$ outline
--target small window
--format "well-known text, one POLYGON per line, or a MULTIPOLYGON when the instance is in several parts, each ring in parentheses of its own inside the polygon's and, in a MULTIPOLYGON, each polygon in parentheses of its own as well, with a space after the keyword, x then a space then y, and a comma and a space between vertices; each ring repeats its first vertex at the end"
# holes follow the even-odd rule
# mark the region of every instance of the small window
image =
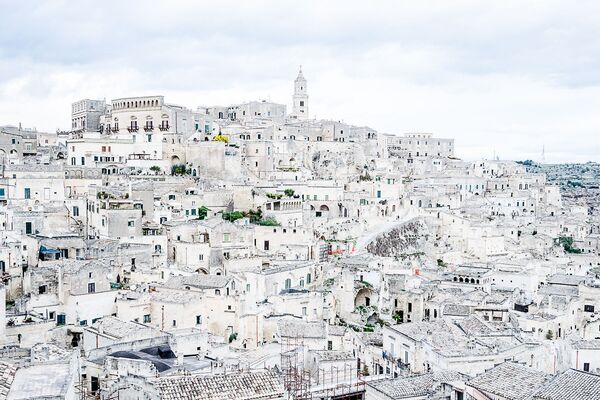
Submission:
POLYGON ((95 293, 95 283, 88 283, 88 293, 95 293))
POLYGON ((196 318, 196 325, 201 325, 202 323, 202 317, 201 315, 197 315, 196 318))
POLYGON ((151 315, 149 314, 147 314, 143 316, 143 322, 146 323, 150 323, 151 321, 151 315))

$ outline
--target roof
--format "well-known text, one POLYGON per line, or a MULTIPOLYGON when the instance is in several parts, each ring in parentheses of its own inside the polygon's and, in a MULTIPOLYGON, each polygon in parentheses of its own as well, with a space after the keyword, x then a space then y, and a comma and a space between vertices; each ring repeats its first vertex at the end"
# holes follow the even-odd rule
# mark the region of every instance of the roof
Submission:
POLYGON ((315 338, 326 338, 326 328, 324 323, 320 322, 307 322, 299 320, 297 321, 285 319, 278 321, 278 328, 280 337, 292 337, 315 338))
POLYGON ((281 380, 274 372, 269 371, 250 372, 227 375, 163 377, 153 380, 153 384, 159 393, 161 399, 168 400, 226 400, 230 399, 245 400, 280 399, 283 395, 283 386, 281 380))
POLYGON ((23 400, 35 398, 65 398, 69 389, 73 383, 74 377, 69 363, 43 363, 45 364, 34 365, 17 369, 7 400, 23 400))
POLYGON ((233 279, 230 277, 219 275, 215 275, 195 274, 197 275, 185 276, 176 276, 169 279, 163 286, 174 289, 182 289, 186 286, 202 289, 223 288, 233 279))
POLYGON ((544 400, 583 400, 600 399, 600 375, 569 369, 555 378, 540 390, 534 394, 533 399, 544 400))
POLYGON ((481 374, 467 382, 467 385, 489 394, 500 397, 507 400, 518 400, 527 398, 540 388, 543 384, 550 380, 551 375, 549 375, 524 365, 512 362, 505 362, 481 374))
POLYGON ((0 400, 5 400, 11 387, 13 381, 17 370, 17 367, 12 364, 0 361, 0 400))
POLYGON ((409 398, 419 396, 424 396, 435 392, 435 386, 441 383, 459 382, 464 380, 463 374, 453 371, 438 371, 421 375, 376 381, 368 383, 369 389, 372 388, 392 398, 396 399, 409 398))

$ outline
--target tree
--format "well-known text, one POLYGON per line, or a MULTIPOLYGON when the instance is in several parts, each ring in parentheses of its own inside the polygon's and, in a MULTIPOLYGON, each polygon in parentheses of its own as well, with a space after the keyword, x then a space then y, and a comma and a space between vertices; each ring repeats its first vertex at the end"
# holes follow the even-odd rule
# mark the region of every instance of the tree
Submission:
POLYGON ((157 174, 161 172, 161 167, 160 167, 156 165, 150 167, 150 170, 157 174))
POLYGON ((227 144, 229 139, 228 137, 220 133, 214 137, 213 140, 214 141, 218 141, 223 142, 227 144))
POLYGON ((209 209, 207 207, 203 206, 201 206, 198 210, 198 214, 199 218, 198 219, 202 220, 206 218, 208 214, 209 209))
POLYGON ((290 197, 294 196, 295 191, 293 189, 289 188, 284 190, 284 194, 288 197, 290 197))
POLYGON ((546 334, 546 339, 551 340, 552 340, 554 336, 552 330, 548 330, 546 334))

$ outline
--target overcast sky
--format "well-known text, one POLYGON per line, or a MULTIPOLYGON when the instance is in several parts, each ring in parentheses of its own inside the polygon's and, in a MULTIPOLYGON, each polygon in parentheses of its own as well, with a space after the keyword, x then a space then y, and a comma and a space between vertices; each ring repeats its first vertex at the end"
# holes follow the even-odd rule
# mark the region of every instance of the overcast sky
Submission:
POLYGON ((596 1, 388 1, 206 1, 18 1, 0 0, 0 124, 16 124, 51 131, 70 128, 70 103, 81 98, 101 98, 161 94, 170 102, 196 109, 198 105, 226 104, 265 98, 291 106, 292 84, 301 63, 308 82, 310 115, 370 126, 381 132, 400 134, 418 131, 456 139, 457 156, 468 159, 492 158, 494 153, 504 159, 540 159, 544 144, 547 162, 573 162, 600 161, 600 2, 596 1))

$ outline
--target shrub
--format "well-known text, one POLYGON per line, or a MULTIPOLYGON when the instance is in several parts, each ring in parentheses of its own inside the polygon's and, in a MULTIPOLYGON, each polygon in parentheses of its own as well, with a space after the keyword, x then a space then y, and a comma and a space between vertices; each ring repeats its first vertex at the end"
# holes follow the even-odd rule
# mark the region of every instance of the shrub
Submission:
POLYGON ((156 173, 157 174, 161 172, 161 167, 155 165, 150 167, 150 170, 156 173))
POLYGON ((229 138, 228 137, 228 136, 223 135, 220 133, 214 137, 213 140, 214 141, 218 141, 226 143, 228 143, 229 138))
POLYGON ((279 224, 275 219, 271 218, 265 218, 267 219, 262 219, 256 223, 259 225, 264 226, 279 226, 279 224))
POLYGON ((288 189, 290 188, 284 190, 284 194, 288 197, 292 197, 295 193, 296 192, 292 189, 288 189))

